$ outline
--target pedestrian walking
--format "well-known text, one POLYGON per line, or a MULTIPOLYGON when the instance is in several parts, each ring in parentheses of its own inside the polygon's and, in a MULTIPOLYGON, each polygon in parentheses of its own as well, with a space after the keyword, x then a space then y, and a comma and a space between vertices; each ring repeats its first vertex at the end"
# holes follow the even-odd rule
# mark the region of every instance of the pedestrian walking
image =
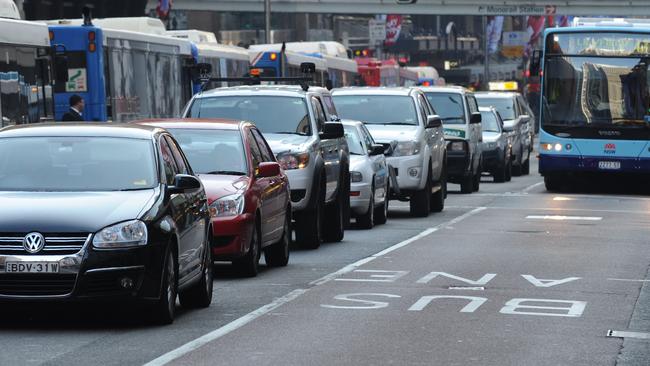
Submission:
POLYGON ((84 121, 83 115, 82 115, 84 107, 84 101, 82 97, 76 94, 75 94, 70 97, 69 102, 70 107, 68 112, 63 115, 62 121, 84 121))

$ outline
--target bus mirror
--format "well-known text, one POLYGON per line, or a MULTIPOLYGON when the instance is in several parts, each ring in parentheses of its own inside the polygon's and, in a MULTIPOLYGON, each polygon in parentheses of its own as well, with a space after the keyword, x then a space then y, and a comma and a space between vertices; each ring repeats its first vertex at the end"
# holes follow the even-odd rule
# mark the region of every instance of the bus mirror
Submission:
POLYGON ((54 65, 55 79, 56 83, 64 83, 68 81, 68 61, 67 56, 59 54, 54 55, 54 65))
POLYGON ((539 75, 541 63, 541 50, 534 50, 530 60, 530 64, 529 68, 530 76, 535 76, 539 75))
POLYGON ((316 71, 316 67, 315 63, 309 62, 304 62, 300 64, 300 66, 301 72, 304 74, 314 74, 316 71))
POLYGON ((191 71, 192 78, 195 80, 200 79, 209 79, 211 75, 212 71, 212 65, 208 63, 196 63, 198 64, 192 66, 191 71))
POLYGON ((325 86, 328 90, 332 90, 334 87, 333 83, 331 79, 327 79, 325 82, 325 86))
POLYGON ((49 58, 37 58, 36 61, 38 69, 39 70, 41 71, 43 85, 47 85, 51 84, 50 79, 50 74, 48 69, 49 63, 49 58))

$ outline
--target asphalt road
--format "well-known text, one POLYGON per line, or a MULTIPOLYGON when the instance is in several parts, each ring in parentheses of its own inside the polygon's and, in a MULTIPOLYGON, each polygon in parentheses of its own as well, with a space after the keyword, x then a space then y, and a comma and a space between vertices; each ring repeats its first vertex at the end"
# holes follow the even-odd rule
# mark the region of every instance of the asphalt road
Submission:
MULTIPOLYGON (((607 337, 608 330, 647 332, 647 322, 636 322, 648 301, 637 301, 650 264, 650 194, 640 189, 613 190, 606 184, 585 193, 547 194, 537 173, 500 185, 485 177, 479 193, 461 196, 459 186, 451 185, 445 211, 425 219, 410 219, 406 204, 392 201, 389 223, 370 230, 349 230, 341 243, 326 244, 316 251, 292 251, 289 267, 265 270, 253 279, 236 278, 227 265, 217 265, 214 302, 208 310, 182 311, 172 326, 154 327, 140 321, 129 307, 108 304, 4 306, 0 314, 0 364, 113 365, 161 364, 296 365, 390 364, 403 365, 613 365, 624 354, 622 337, 607 337)), ((631 340, 638 348, 631 364, 649 365, 648 340, 631 340)))

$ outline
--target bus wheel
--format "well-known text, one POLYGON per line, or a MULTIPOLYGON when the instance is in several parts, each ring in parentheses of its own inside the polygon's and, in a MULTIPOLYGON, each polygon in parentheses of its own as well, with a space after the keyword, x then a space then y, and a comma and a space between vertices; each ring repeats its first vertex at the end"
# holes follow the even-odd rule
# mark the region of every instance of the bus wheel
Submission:
POLYGON ((562 182, 560 178, 560 177, 552 175, 548 175, 544 176, 544 182, 546 190, 552 192, 557 191, 561 191, 562 186, 562 182))

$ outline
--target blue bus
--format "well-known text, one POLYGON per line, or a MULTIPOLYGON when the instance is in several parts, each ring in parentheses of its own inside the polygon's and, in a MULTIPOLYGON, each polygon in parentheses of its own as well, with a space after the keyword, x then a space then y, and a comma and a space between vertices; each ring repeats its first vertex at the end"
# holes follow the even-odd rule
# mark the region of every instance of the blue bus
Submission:
POLYGON ((650 23, 646 20, 627 20, 585 19, 575 18, 573 27, 548 29, 544 36, 544 49, 539 60, 534 61, 534 70, 541 63, 542 87, 540 100, 539 171, 543 176, 547 191, 561 190, 574 177, 580 175, 616 173, 650 174, 650 23))
POLYGON ((54 89, 55 119, 59 121, 69 107, 68 101, 71 94, 80 94, 85 100, 84 119, 88 121, 110 121, 123 122, 146 118, 178 117, 193 92, 190 68, 196 61, 191 42, 166 35, 166 31, 160 20, 149 18, 112 18, 94 20, 94 24, 84 25, 82 20, 49 21, 50 41, 57 54, 63 54, 67 58, 68 82, 56 83, 54 89))

